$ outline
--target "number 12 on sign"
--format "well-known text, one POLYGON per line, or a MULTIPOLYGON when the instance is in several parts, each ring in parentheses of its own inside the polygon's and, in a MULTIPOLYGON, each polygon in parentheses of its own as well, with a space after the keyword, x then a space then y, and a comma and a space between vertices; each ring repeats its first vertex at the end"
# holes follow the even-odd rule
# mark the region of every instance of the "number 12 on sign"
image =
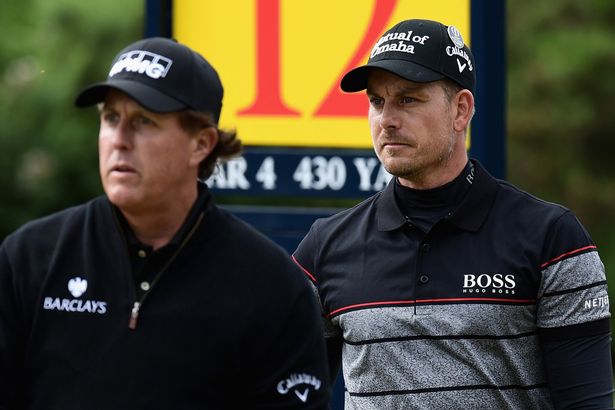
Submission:
MULTIPOLYGON (((254 101, 247 107, 238 111, 237 116, 258 116, 262 115, 283 116, 298 116, 302 114, 284 102, 281 94, 280 49, 280 0, 256 0, 256 96, 254 101)), ((342 93, 338 85, 344 73, 361 63, 361 59, 367 54, 371 46, 385 29, 398 0, 377 0, 374 4, 369 26, 351 58, 337 77, 313 115, 317 117, 336 116, 364 116, 366 112, 365 96, 360 93, 342 93)), ((298 78, 293 81, 302 81, 298 78)))

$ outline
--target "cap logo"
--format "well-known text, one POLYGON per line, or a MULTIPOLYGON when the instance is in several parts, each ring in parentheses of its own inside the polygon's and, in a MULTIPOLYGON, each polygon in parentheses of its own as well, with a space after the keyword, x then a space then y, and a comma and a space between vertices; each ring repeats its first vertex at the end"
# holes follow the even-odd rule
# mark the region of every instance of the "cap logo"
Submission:
POLYGON ((464 42, 462 36, 460 32, 457 28, 453 26, 449 26, 447 30, 449 37, 453 43, 457 48, 463 48, 464 46, 464 42))
POLYGON ((123 71, 144 74, 153 79, 157 79, 165 77, 169 70, 173 62, 171 59, 151 52, 140 50, 134 50, 121 54, 111 69, 108 76, 109 78, 115 76, 123 71))
MULTIPOLYGON (((473 66, 471 60, 469 56, 463 49, 449 46, 446 46, 446 54, 451 57, 456 55, 464 59, 467 65, 469 71, 473 71, 473 66)), ((466 66, 466 64, 462 64, 458 58, 457 63, 460 73, 462 73, 466 66)))
POLYGON ((390 51, 405 52, 405 53, 414 54, 415 44, 425 45, 425 42, 431 37, 426 35, 422 36, 418 35, 412 35, 413 31, 411 30, 406 32, 399 32, 386 34, 380 38, 372 50, 370 55, 370 59, 382 53, 390 51))

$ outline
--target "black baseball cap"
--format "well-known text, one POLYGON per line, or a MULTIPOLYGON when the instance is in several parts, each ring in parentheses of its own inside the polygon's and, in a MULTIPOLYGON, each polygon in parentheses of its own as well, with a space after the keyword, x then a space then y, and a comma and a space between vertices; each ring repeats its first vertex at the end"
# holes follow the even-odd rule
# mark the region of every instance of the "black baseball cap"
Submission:
POLYGON ((351 92, 361 91, 367 88, 368 75, 371 69, 376 68, 383 69, 410 81, 422 83, 435 81, 447 77, 474 94, 476 85, 475 63, 471 51, 464 42, 459 30, 452 26, 446 26, 439 22, 429 20, 414 19, 402 21, 390 29, 380 38, 371 51, 367 64, 353 69, 344 75, 341 81, 342 91, 351 92))
POLYGON ((217 72, 200 54, 172 39, 159 37, 153 37, 134 42, 120 51, 113 61, 106 81, 93 84, 82 90, 75 100, 75 106, 86 107, 103 101, 109 89, 116 89, 122 91, 148 110, 159 113, 181 111, 187 109, 212 113, 216 122, 218 122, 222 106, 223 88, 217 72))

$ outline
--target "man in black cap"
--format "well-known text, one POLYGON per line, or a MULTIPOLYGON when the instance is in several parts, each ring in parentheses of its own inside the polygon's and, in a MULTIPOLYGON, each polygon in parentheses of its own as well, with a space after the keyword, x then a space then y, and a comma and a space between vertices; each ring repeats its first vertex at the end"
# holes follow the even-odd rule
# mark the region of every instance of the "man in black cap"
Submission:
POLYGON ((97 104, 100 112, 99 165, 105 196, 27 224, 5 239, 0 248, 0 409, 183 409, 327 409, 329 386, 325 349, 317 305, 308 282, 282 249, 216 205, 203 181, 210 176, 217 161, 239 153, 242 146, 235 133, 217 129, 224 91, 215 69, 198 53, 170 39, 150 38, 129 45, 115 57, 107 81, 89 86, 77 96, 76 104, 81 107, 97 104))
POLYGON ((503 181, 494 179, 477 161, 468 159, 465 134, 474 112, 476 69, 472 53, 455 27, 428 20, 406 20, 392 27, 375 44, 366 65, 353 69, 342 78, 341 87, 345 92, 367 91, 371 132, 376 155, 394 177, 385 189, 351 209, 315 223, 293 256, 317 289, 323 312, 333 380, 342 362, 347 409, 487 409, 612 408, 612 377, 610 347, 610 314, 604 268, 594 244, 575 216, 566 208, 540 200, 503 181))

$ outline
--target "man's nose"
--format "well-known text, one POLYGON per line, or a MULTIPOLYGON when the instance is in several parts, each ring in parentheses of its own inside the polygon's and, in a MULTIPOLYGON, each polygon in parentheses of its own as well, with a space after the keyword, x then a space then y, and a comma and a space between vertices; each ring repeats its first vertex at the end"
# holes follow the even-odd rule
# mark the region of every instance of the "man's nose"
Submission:
POLYGON ((113 128, 112 135, 112 142, 114 147, 120 149, 126 149, 132 147, 133 134, 133 130, 131 129, 131 125, 128 121, 122 120, 113 128))
POLYGON ((389 103, 385 103, 382 110, 380 120, 380 126, 384 129, 392 128, 396 129, 399 128, 401 123, 399 114, 399 110, 393 104, 389 103))

